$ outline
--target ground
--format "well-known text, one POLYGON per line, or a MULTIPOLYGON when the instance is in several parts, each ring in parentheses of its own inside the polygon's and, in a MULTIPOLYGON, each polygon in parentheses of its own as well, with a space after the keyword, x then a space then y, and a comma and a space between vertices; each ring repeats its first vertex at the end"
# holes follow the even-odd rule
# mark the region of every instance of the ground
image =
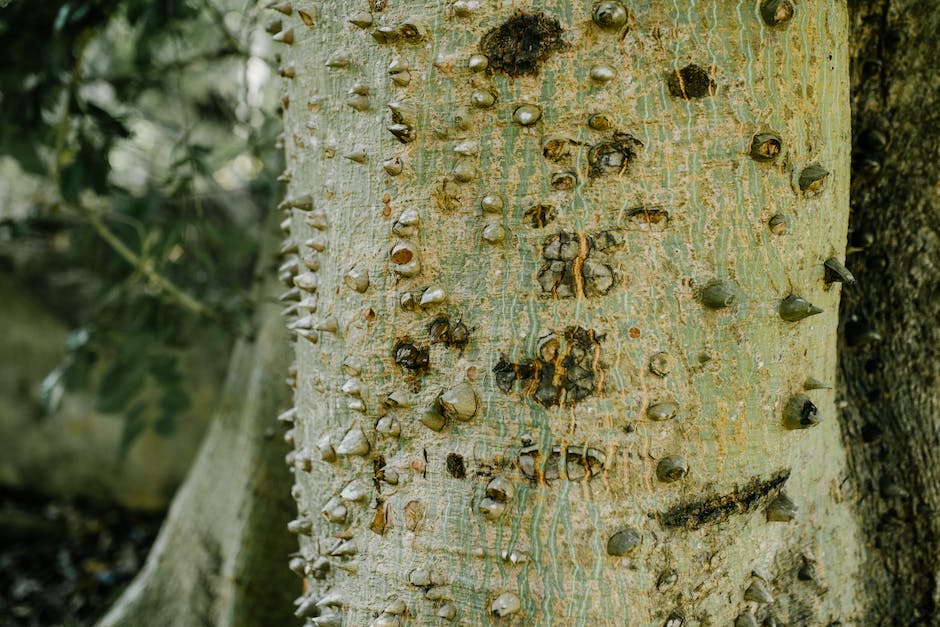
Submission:
POLYGON ((112 505, 39 498, 24 493, 1 490, 0 495, 0 625, 21 627, 47 625, 79 626, 92 624, 103 613, 140 568, 159 529, 164 513, 144 513, 122 509, 112 505))

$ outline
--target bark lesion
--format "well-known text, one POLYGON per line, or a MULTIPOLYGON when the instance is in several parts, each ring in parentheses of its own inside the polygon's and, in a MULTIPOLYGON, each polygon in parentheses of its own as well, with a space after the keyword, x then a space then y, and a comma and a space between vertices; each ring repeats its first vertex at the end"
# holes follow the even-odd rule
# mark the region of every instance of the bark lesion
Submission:
POLYGON ((579 326, 569 326, 561 334, 549 334, 540 340, 537 358, 516 363, 511 362, 502 354, 493 370, 495 383, 502 392, 509 394, 516 381, 520 381, 520 390, 523 395, 528 396, 544 407, 570 406, 588 397, 602 392, 604 379, 600 361, 601 342, 605 337, 590 329, 585 329, 579 326))
POLYGON ((463 456, 457 453, 449 453, 446 457, 445 465, 448 472, 454 479, 464 479, 467 475, 463 456))
POLYGON ((778 472, 768 479, 754 478, 742 487, 736 487, 729 493, 712 495, 704 498, 677 504, 662 512, 654 515, 665 528, 677 528, 696 529, 726 520, 731 516, 750 513, 760 508, 774 495, 778 493, 789 477, 790 471, 786 469, 778 472))
POLYGON ((439 315, 432 320, 428 327, 428 333, 429 339, 432 344, 442 344, 445 346, 459 350, 463 350, 466 346, 470 339, 472 328, 467 326, 465 322, 460 318, 453 318, 447 315, 439 315))
POLYGON ((553 53, 565 50, 568 46, 562 38, 564 31, 557 19, 542 12, 532 14, 519 11, 498 27, 492 29, 483 36, 480 42, 480 49, 489 59, 489 66, 494 70, 501 71, 512 77, 537 74, 541 66, 553 53))
POLYGON ((516 462, 519 469, 526 478, 537 483, 547 482, 562 479, 572 481, 591 480, 600 475, 607 468, 607 455, 599 449, 587 446, 565 445, 555 445, 546 450, 541 450, 538 445, 528 444, 520 449, 516 462))
POLYGON ((526 209, 523 215, 524 221, 534 229, 543 228, 552 222, 557 218, 557 209, 552 205, 543 203, 539 203, 526 209))
POLYGON ((667 77, 667 87, 672 96, 688 100, 714 96, 716 88, 716 83, 711 77, 709 71, 695 64, 689 64, 681 68, 674 69, 667 77))
POLYGON ((643 146, 641 141, 628 133, 614 132, 610 140, 599 143, 591 147, 588 152, 589 177, 595 178, 605 174, 614 173, 621 176, 627 171, 637 156, 637 150, 643 146))
POLYGON ((562 231, 546 240, 541 252, 545 261, 538 273, 537 280, 544 296, 550 296, 555 299, 564 298, 580 298, 604 295, 610 291, 619 278, 613 264, 612 252, 623 246, 624 239, 619 230, 605 230, 590 234, 562 231))
POLYGON ((427 347, 418 345, 409 338, 405 337, 396 342, 393 349, 393 357, 396 364, 412 374, 420 374, 426 371, 429 367, 429 348, 427 347))

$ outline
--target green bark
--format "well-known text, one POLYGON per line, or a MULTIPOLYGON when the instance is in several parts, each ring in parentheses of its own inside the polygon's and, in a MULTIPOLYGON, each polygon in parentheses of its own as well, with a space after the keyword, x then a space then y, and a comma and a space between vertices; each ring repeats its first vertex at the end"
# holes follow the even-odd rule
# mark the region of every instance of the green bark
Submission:
POLYGON ((300 610, 314 624, 431 623, 440 615, 464 624, 662 624, 681 616, 686 624, 769 618, 800 625, 856 620, 858 548, 832 388, 840 285, 824 281, 824 261, 844 256, 849 186, 847 17, 844 3, 799 3, 792 19, 769 28, 756 3, 632 4, 623 27, 600 28, 586 3, 536 2, 524 10, 470 2, 390 5, 377 0, 370 9, 328 1, 304 16, 291 10, 283 17, 285 117, 290 238, 284 248, 292 327, 298 336, 294 467, 299 516, 291 528, 300 533, 308 596, 300 610))

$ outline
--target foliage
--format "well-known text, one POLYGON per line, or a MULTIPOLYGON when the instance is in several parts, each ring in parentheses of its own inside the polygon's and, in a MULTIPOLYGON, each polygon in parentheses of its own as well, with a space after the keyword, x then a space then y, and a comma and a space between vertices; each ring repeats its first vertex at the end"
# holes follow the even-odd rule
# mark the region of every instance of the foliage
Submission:
POLYGON ((0 214, 0 266, 12 271, 20 286, 75 330, 62 363, 44 381, 43 400, 51 413, 67 387, 96 389, 98 410, 126 418, 122 453, 145 428, 168 434, 190 404, 178 361, 179 349, 204 340, 210 327, 223 328, 231 335, 244 333, 260 222, 274 195, 274 172, 280 168, 273 147, 277 124, 263 116, 260 83, 248 70, 264 65, 253 45, 257 24, 254 5, 234 9, 223 0, 91 0, 36 2, 13 0, 0 7, 0 45, 6 60, 0 67, 0 154, 15 161, 18 170, 36 182, 20 212, 0 214))

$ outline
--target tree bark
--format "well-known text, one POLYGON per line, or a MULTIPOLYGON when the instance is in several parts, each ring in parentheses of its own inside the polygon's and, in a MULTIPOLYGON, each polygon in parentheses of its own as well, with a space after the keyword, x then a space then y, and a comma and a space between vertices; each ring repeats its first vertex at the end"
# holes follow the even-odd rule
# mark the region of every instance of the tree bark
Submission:
POLYGON ((940 143, 940 74, 936 71, 935 42, 940 23, 937 7, 927 2, 895 1, 854 3, 852 17, 852 104, 855 123, 853 159, 851 268, 858 281, 844 299, 840 368, 847 404, 841 416, 851 472, 860 499, 858 508, 865 551, 863 583, 867 608, 865 625, 936 625, 940 591, 940 426, 940 334, 937 323, 940 318, 940 272, 940 202, 937 191, 937 147, 940 143))
POLYGON ((860 621, 860 543, 833 392, 840 283, 827 281, 823 262, 844 260, 849 184, 847 13, 843 2, 803 2, 780 24, 757 3, 633 3, 623 22, 617 4, 536 3, 523 9, 507 3, 372 3, 367 7, 328 0, 312 11, 282 5, 284 99, 290 238, 284 246, 297 364, 294 470, 302 560, 307 595, 296 611, 315 625, 431 624, 443 617, 461 624, 775 624, 822 624, 860 621))
POLYGON ((283 528, 290 516, 290 502, 286 491, 291 479, 282 463, 286 448, 275 435, 271 422, 287 401, 288 387, 281 382, 290 362, 289 347, 276 299, 278 291, 273 264, 277 235, 272 232, 259 264, 255 337, 240 339, 234 348, 219 407, 185 483, 179 490, 143 569, 107 614, 98 622, 99 627, 211 625, 225 627, 289 624, 291 602, 301 589, 293 583, 282 562, 297 547, 283 528))

